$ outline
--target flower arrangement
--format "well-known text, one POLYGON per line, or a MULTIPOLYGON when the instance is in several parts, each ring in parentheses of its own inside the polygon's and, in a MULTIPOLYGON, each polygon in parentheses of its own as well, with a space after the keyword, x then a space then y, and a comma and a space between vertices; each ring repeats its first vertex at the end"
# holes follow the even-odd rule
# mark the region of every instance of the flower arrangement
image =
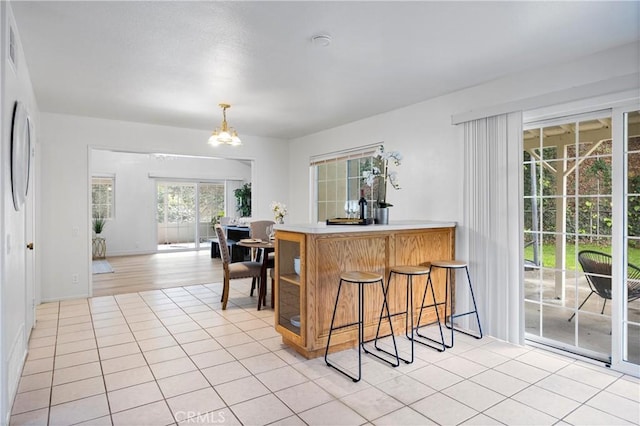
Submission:
POLYGON ((285 204, 278 202, 275 201, 271 203, 270 207, 273 212, 275 217, 275 221, 280 224, 284 223, 284 218, 287 214, 287 209, 285 204))
POLYGON ((397 178, 397 172, 389 170, 389 162, 391 162, 396 166, 401 165, 402 155, 399 151, 384 151, 384 146, 380 145, 375 152, 372 161, 371 170, 363 173, 367 185, 373 188, 377 182, 377 205, 380 209, 393 206, 386 201, 387 189, 387 182, 395 189, 400 189, 397 178))

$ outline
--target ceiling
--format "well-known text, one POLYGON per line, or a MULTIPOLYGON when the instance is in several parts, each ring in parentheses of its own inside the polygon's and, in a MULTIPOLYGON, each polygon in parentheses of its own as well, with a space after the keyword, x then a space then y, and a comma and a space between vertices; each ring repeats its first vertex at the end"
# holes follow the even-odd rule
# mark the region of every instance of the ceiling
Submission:
POLYGON ((243 134, 285 138, 298 137, 436 97, 523 70, 563 62, 639 40, 639 2, 320 2, 220 2, 147 1, 139 2, 102 2, 12 1, 12 5, 40 111, 212 130, 220 124, 222 114, 218 104, 225 102, 233 105, 227 112, 228 122, 243 134), (333 42, 327 47, 313 45, 311 37, 320 34, 329 34, 333 42))

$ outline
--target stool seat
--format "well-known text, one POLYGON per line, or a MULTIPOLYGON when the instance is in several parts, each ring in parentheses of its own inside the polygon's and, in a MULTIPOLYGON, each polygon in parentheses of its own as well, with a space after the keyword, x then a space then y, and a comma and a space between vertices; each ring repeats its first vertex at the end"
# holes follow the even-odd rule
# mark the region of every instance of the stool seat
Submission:
POLYGON ((465 268, 467 267, 467 263, 462 261, 452 260, 437 260, 431 262, 431 266, 439 267, 444 268, 451 268, 455 269, 460 268, 465 268))
POLYGON ((383 280, 383 275, 377 273, 357 271, 341 272, 340 279, 344 281, 358 283, 372 283, 377 282, 383 280))
POLYGON ((425 275, 429 274, 430 270, 430 266, 421 266, 405 265, 403 266, 396 266, 392 267, 390 271, 396 274, 411 275, 425 275))

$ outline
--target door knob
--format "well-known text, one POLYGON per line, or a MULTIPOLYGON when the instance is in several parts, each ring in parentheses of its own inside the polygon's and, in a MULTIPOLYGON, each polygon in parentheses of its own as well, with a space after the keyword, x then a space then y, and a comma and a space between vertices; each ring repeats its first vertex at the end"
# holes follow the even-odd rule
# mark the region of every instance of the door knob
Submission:
POLYGON ((33 250, 34 249, 34 245, 32 242, 27 244, 27 248, 30 250, 33 250))

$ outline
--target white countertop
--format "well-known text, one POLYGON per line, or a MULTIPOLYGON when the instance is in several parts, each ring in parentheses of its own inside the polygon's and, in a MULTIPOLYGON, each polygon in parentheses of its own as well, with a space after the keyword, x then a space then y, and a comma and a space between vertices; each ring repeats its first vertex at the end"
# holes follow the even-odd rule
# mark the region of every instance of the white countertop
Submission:
POLYGON ((349 233, 363 232, 391 231, 434 228, 456 227, 456 222, 450 221, 412 220, 406 221, 392 221, 387 225, 327 225, 323 222, 317 223, 289 224, 278 224, 274 225, 274 229, 279 230, 311 234, 349 233))

